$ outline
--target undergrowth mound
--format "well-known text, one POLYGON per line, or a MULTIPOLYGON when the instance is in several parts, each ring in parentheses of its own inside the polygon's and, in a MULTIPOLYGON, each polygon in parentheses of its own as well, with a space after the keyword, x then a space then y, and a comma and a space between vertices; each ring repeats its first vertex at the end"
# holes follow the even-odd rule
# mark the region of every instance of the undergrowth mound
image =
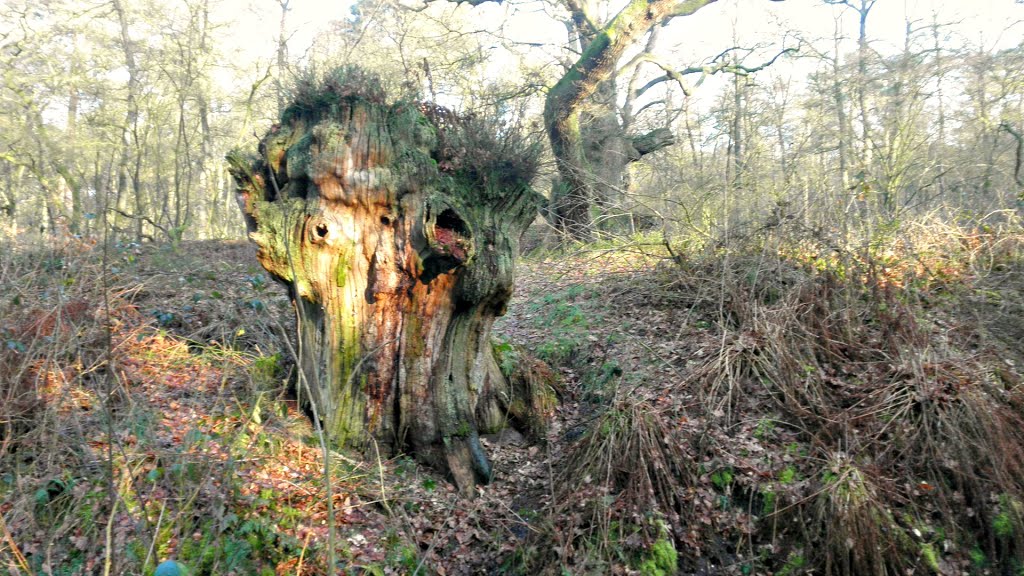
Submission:
POLYGON ((799 239, 765 236, 720 244, 703 254, 680 257, 650 244, 645 261, 662 260, 625 276, 601 275, 602 285, 579 281, 605 304, 589 306, 568 287, 564 293, 585 320, 589 340, 574 339, 574 322, 551 324, 552 317, 574 318, 555 303, 546 307, 548 325, 562 326, 536 348, 540 354, 566 339, 583 348, 550 356, 575 383, 579 407, 562 453, 556 456, 551 527, 544 537, 557 541, 555 553, 539 553, 535 566, 548 571, 722 574, 954 574, 1017 573, 1023 569, 1024 425, 1019 370, 1020 343, 1002 335, 1019 317, 976 314, 988 298, 1013 305, 1015 270, 1022 269, 1020 234, 970 231, 914 229, 857 250, 839 251, 804 234, 799 239), (651 563, 670 541, 679 560, 669 569, 651 563))

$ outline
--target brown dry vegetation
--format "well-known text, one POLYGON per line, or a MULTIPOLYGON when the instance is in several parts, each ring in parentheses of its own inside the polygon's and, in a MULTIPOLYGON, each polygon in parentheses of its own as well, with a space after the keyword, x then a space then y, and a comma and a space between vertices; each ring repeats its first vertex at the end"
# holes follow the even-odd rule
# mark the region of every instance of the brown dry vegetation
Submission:
POLYGON ((390 574, 1017 574, 1024 568, 1024 432, 1020 367, 1024 274, 1020 228, 959 227, 932 222, 902 228, 857 249, 841 249, 796 225, 674 256, 649 238, 578 253, 528 257, 521 267, 515 301, 496 328, 508 344, 496 345, 505 370, 528 366, 524 379, 544 378, 544 368, 528 360, 527 349, 561 374, 560 402, 546 440, 535 444, 512 432, 486 439, 498 477, 472 501, 461 499, 443 478, 407 460, 330 452, 328 477, 317 435, 288 392, 292 361, 282 336, 290 327, 289 303, 259 269, 249 244, 199 242, 178 248, 124 246, 103 250, 68 239, 44 248, 6 250, 0 258, 0 565, 11 574, 102 574, 148 574, 160 559, 177 558, 198 574, 325 574, 326 546, 334 544, 343 573, 390 574))

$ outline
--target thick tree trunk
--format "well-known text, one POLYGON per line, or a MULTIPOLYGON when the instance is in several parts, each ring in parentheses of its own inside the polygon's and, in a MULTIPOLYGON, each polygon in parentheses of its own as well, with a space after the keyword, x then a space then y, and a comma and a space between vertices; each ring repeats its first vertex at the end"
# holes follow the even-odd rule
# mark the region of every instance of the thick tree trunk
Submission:
POLYGON ((478 435, 499 429, 509 416, 514 392, 499 370, 490 343, 492 321, 503 312, 512 292, 513 264, 520 234, 533 219, 542 198, 527 186, 536 166, 534 149, 507 135, 500 138, 479 121, 463 120, 439 108, 404 104, 387 107, 368 81, 349 71, 350 80, 329 80, 324 87, 299 97, 261 142, 259 159, 229 156, 241 203, 262 266, 290 289, 297 311, 302 394, 335 443, 364 448, 376 443, 384 454, 410 450, 422 461, 449 472, 462 491, 471 493, 475 482, 486 482, 492 474, 478 435))
MULTIPOLYGON (((564 76, 550 89, 545 100, 544 119, 548 135, 557 163, 560 179, 552 195, 552 211, 557 226, 566 235, 579 240, 589 240, 593 230, 590 209, 597 197, 594 178, 595 170, 587 155, 586 119, 580 117, 589 99, 617 73, 619 58, 653 27, 675 17, 689 15, 717 0, 630 0, 610 22, 594 34, 578 59, 564 76)), ((620 154, 619 180, 624 169, 631 161, 628 154, 620 154)), ((617 179, 605 170, 601 180, 617 179)), ((621 142, 628 144, 629 140, 623 132, 621 142)))
POLYGON ((575 239, 582 240, 588 239, 594 230, 612 230, 618 219, 613 214, 624 210, 630 185, 628 177, 630 164, 639 161, 644 155, 675 144, 676 138, 669 128, 658 128, 646 134, 632 137, 622 125, 614 109, 609 106, 601 116, 594 116, 584 113, 581 128, 584 163, 579 185, 585 186, 577 189, 577 196, 559 198, 555 205, 564 211, 555 211, 562 231, 575 239))

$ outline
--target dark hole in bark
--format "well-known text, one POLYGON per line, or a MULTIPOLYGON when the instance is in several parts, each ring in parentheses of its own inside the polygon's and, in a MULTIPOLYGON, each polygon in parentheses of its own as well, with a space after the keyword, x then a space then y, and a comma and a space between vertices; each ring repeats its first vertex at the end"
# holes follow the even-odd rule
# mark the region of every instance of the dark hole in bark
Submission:
POLYGON ((446 209, 437 216, 435 227, 438 228, 447 229, 465 237, 469 237, 469 231, 464 221, 451 209, 446 209))
POLYGON ((455 268, 465 261, 467 255, 464 240, 468 238, 468 228, 461 218, 451 209, 446 209, 437 216, 433 228, 433 241, 429 254, 423 261, 423 272, 420 277, 421 282, 428 283, 438 276, 455 268))
POLYGON ((322 223, 316 225, 315 230, 318 237, 323 238, 327 237, 328 230, 327 226, 322 223))
POLYGON ((459 265, 461 261, 449 255, 433 254, 423 260, 423 270, 419 277, 420 282, 427 284, 440 275, 450 271, 459 265))
POLYGON ((310 186, 310 182, 307 177, 302 176, 297 178, 292 181, 291 189, 291 193, 295 194, 296 196, 304 199, 309 197, 311 187, 310 186))
POLYGON ((457 264, 466 260, 467 255, 468 241, 470 237, 469 228, 463 220, 455 211, 449 208, 444 210, 437 216, 434 226, 434 233, 435 251, 439 250, 442 255, 454 259, 457 264))
POLYGON ((382 225, 386 226, 390 225, 391 221, 389 217, 385 215, 380 216, 380 221, 382 225))

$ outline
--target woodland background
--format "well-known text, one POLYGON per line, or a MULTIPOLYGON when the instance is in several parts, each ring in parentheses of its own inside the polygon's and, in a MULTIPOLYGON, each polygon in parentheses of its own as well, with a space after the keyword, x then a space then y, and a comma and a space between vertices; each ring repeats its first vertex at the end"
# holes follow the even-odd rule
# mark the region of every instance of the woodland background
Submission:
MULTIPOLYGON (((243 229, 222 158, 230 148, 255 143, 254 133, 274 122, 300 77, 321 74, 339 65, 356 63, 382 75, 392 95, 427 98, 464 111, 490 111, 531 128, 544 141, 540 112, 545 91, 563 76, 577 49, 558 23, 571 17, 565 5, 536 3, 508 8, 433 3, 417 8, 388 3, 356 3, 347 17, 320 27, 314 37, 287 2, 250 6, 197 2, 106 4, 51 2, 41 5, 10 2, 5 5, 2 155, 2 219, 10 234, 39 235, 65 229, 84 236, 96 235, 105 210, 115 240, 132 241, 238 237, 243 229)), ((846 230, 928 213, 981 215, 1015 208, 1021 180, 1016 151, 1022 128, 1019 33, 1010 21, 981 31, 954 10, 907 9, 901 27, 883 21, 884 40, 872 37, 874 2, 797 7, 813 16, 811 30, 786 30, 786 21, 742 21, 738 14, 764 6, 712 5, 698 15, 676 19, 652 41, 636 46, 614 74, 619 125, 636 133, 669 127, 679 142, 633 167, 626 181, 611 184, 608 213, 632 215, 647 228, 664 228, 674 236, 702 238, 775 211, 827 230, 846 230), (666 82, 660 62, 690 72, 681 83, 666 82), (763 65, 787 48, 795 50, 754 75, 742 71, 763 65), (696 33, 701 27, 717 26, 714 32, 696 33)))
MULTIPOLYGON (((537 357, 549 367, 560 402, 545 442, 532 445, 512 434, 485 439, 498 475, 472 502, 459 497, 446 479, 404 457, 386 459, 335 451, 324 444, 293 397, 292 306, 255 261, 223 157, 231 148, 254 146, 299 89, 350 63, 378 73, 392 97, 430 101, 518 126, 548 147, 544 100, 583 52, 589 24, 607 25, 621 6, 599 2, 417 3, 361 0, 336 16, 290 0, 232 4, 209 1, 7 1, 0 27, 0 563, 9 574, 149 574, 162 559, 177 559, 197 574, 1020 574, 1024 569, 1024 247, 1020 213, 1024 183, 1024 5, 1008 2, 940 3, 887 0, 719 2, 648 32, 617 61, 586 108, 593 151, 620 136, 672 133, 675 141, 628 163, 624 172, 594 173, 585 234, 562 235, 554 209, 545 210, 524 237, 515 298, 497 328, 496 350, 514 360, 537 357)), ((558 165, 547 147, 535 189, 557 192, 558 165)))

